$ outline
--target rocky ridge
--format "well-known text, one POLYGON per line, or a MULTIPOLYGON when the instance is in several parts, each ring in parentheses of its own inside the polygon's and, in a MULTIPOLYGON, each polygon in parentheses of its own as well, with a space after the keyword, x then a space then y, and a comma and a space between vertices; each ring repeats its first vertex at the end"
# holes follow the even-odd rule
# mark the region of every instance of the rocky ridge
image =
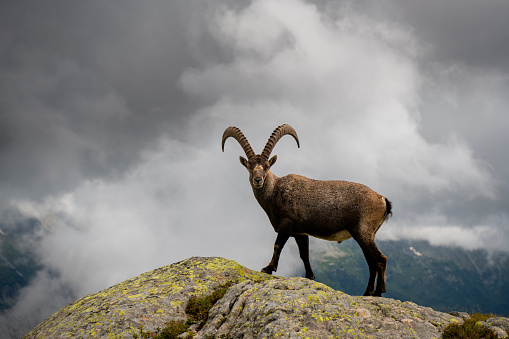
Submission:
MULTIPOLYGON (((220 286, 229 282, 233 284, 209 312, 208 318, 203 328, 191 327, 195 338, 389 338, 439 338, 444 328, 451 322, 459 323, 463 321, 460 314, 453 315, 440 312, 413 303, 384 298, 353 296, 334 290, 325 285, 302 278, 280 278, 247 269, 233 261, 221 258, 208 258, 195 257, 148 272, 99 292, 80 299, 63 308, 34 328, 25 338, 131 338, 141 325, 145 331, 153 331, 172 320, 187 320, 185 308, 190 297, 210 294, 220 286)), ((496 328, 503 335, 503 324, 496 328)))

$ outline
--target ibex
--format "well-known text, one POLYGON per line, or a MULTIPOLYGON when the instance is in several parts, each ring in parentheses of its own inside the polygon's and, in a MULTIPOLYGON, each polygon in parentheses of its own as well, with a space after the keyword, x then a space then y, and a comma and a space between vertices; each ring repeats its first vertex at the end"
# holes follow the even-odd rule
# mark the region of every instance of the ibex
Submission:
POLYGON ((276 155, 269 159, 271 152, 280 138, 287 134, 292 136, 300 147, 297 133, 290 125, 284 124, 274 130, 260 155, 256 155, 248 141, 238 127, 227 127, 222 136, 222 147, 223 153, 225 141, 230 137, 236 138, 248 158, 240 157, 240 162, 249 171, 249 180, 255 197, 268 216, 277 236, 271 261, 261 272, 270 274, 277 270, 280 254, 289 237, 294 237, 299 249, 300 257, 304 264, 306 278, 311 279, 315 278, 309 262, 309 236, 327 240, 341 242, 353 237, 361 247, 368 265, 370 274, 365 296, 379 296, 386 292, 385 275, 387 258, 383 255, 374 242, 375 234, 383 223, 392 214, 390 201, 364 185, 345 181, 322 181, 310 179, 303 176, 292 174, 279 178, 270 171, 277 159, 276 155))

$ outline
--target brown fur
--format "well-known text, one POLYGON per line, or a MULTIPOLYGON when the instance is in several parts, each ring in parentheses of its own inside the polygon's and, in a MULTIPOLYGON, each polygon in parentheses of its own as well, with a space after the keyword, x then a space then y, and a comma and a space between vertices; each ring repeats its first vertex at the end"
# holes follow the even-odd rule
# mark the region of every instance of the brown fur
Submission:
MULTIPOLYGON (((248 170, 250 183, 256 199, 267 214, 274 229, 278 234, 275 242, 272 260, 262 271, 270 274, 277 269, 280 253, 289 237, 294 237, 299 247, 300 256, 304 263, 307 278, 315 279, 309 261, 309 235, 322 239, 340 242, 352 237, 359 243, 369 267, 370 275, 365 295, 381 296, 386 291, 385 282, 386 258, 378 249, 374 241, 376 232, 391 213, 391 204, 389 200, 361 184, 344 181, 322 181, 310 179, 303 176, 292 174, 279 178, 269 171, 276 161, 276 156, 268 160, 271 148, 267 156, 255 155, 247 159, 240 157, 241 164, 248 170)), ((290 129, 297 141, 296 132, 288 125, 282 125, 290 129)), ((273 147, 278 139, 273 142, 273 147)))

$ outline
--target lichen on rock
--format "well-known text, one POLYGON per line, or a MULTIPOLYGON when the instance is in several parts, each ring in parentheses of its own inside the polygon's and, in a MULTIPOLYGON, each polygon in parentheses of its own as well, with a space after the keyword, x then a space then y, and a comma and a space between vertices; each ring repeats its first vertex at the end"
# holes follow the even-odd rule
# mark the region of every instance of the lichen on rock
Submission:
POLYGON ((509 319, 506 317, 492 317, 494 318, 490 318, 483 322, 480 322, 479 325, 488 329, 494 332, 498 337, 499 338, 509 338, 509 319))
POLYGON ((452 322, 463 322, 460 318, 411 303, 385 298, 350 296, 319 283, 302 278, 278 278, 248 269, 230 260, 219 258, 202 258, 194 257, 183 261, 148 272, 99 292, 80 299, 57 312, 36 327, 23 338, 132 338, 132 334, 142 325, 146 331, 153 331, 158 327, 163 328, 169 321, 187 320, 186 305, 191 297, 206 295, 228 282, 233 283, 226 293, 209 311, 207 322, 199 331, 194 333, 194 338, 389 338, 438 338, 445 327, 452 322))
POLYGON ((163 327, 171 320, 186 320, 185 308, 189 297, 210 293, 219 286, 229 282, 237 283, 246 280, 256 282, 274 278, 272 276, 250 270, 231 260, 220 258, 206 258, 195 257, 145 273, 99 292, 84 297, 72 303, 58 311, 33 329, 25 338, 132 338, 132 333, 142 325, 148 332, 163 327))
POLYGON ((232 338, 402 338, 438 338, 444 327, 452 321, 461 321, 453 316, 408 302, 401 302, 393 299, 370 297, 354 297, 334 290, 322 284, 302 278, 286 278, 257 283, 246 281, 231 287, 226 294, 209 312, 209 319, 201 331, 197 333, 196 338, 221 337, 232 338))

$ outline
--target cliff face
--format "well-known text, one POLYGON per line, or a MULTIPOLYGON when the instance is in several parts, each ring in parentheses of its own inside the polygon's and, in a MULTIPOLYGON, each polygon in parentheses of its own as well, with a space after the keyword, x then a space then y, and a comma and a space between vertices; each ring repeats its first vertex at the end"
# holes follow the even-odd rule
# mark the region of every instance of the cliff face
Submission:
POLYGON ((325 285, 302 278, 279 278, 250 270, 230 260, 219 258, 201 258, 195 257, 148 272, 102 291, 85 297, 63 308, 40 324, 23 338, 131 338, 141 324, 145 331, 152 331, 172 320, 187 320, 185 308, 190 297, 210 294, 221 285, 230 282, 234 284, 209 312, 208 320, 202 329, 194 333, 194 338, 211 338, 216 337, 239 338, 277 337, 286 338, 326 338, 330 337, 375 338, 439 338, 442 330, 451 322, 462 322, 459 318, 408 302, 384 298, 352 296, 333 290, 325 285))

